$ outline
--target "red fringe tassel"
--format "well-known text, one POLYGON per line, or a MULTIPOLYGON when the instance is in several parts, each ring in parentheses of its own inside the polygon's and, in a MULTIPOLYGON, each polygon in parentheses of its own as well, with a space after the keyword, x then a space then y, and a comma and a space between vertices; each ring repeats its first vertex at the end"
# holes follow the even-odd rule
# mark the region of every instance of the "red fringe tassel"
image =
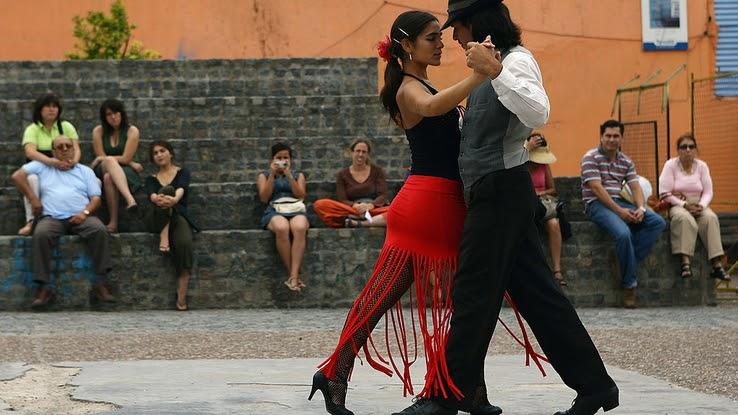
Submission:
MULTIPOLYGON (((377 349, 370 333, 366 344, 362 345, 366 360, 371 367, 389 376, 394 372, 403 383, 403 396, 414 395, 410 367, 418 358, 418 339, 416 325, 420 329, 425 353, 426 373, 424 386, 417 396, 442 396, 447 399, 450 393, 458 400, 463 399, 463 394, 452 380, 446 363, 445 354, 453 308, 451 302, 451 292, 458 261, 455 257, 439 258, 422 257, 394 247, 385 246, 381 252, 372 275, 352 307, 334 353, 317 367, 330 378, 335 378, 335 367, 341 349, 347 344, 351 344, 354 352, 358 357, 358 345, 354 344, 353 337, 358 330, 367 330, 368 318, 375 313, 399 278, 408 262, 412 265, 415 293, 409 289, 410 313, 413 347, 408 346, 408 333, 403 313, 402 301, 398 301, 385 314, 385 345, 388 359, 384 359, 377 349), (399 353, 399 362, 392 353, 393 346, 399 353)), ((547 376, 540 361, 549 362, 544 356, 536 352, 531 344, 522 318, 509 294, 505 291, 505 298, 512 308, 522 333, 522 340, 515 335, 505 322, 498 320, 508 332, 526 351, 526 367, 533 360, 543 375, 547 376)))

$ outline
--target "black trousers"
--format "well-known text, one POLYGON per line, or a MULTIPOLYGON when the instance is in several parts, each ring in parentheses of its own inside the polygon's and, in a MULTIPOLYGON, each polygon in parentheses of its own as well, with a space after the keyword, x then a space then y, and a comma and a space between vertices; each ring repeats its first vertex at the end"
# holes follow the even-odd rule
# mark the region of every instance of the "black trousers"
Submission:
POLYGON ((613 386, 614 382, 607 373, 598 351, 569 301, 556 283, 546 261, 534 219, 537 200, 527 168, 523 166, 487 174, 472 186, 460 251, 459 267, 452 292, 454 307, 446 356, 451 377, 466 397, 460 402, 451 397, 441 403, 446 406, 462 409, 469 409, 468 397, 473 395, 501 307, 504 291, 508 290, 521 313, 528 323, 548 359, 566 384, 580 394, 587 395, 613 386))

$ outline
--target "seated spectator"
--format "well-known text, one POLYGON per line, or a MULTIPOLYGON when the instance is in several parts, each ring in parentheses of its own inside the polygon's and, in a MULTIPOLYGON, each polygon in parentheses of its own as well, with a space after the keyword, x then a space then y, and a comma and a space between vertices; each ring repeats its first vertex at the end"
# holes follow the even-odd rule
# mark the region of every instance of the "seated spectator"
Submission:
MULTIPOLYGON (((69 164, 53 157, 52 150, 52 140, 61 134, 72 140, 74 148, 72 159, 75 164, 79 162, 81 155, 77 132, 73 125, 67 121, 61 121, 62 108, 59 97, 52 93, 48 93, 39 97, 35 102, 33 108, 33 123, 25 128, 22 143, 27 161, 38 161, 52 167, 64 170, 72 168, 69 164)), ((18 230, 18 234, 24 236, 30 235, 32 231, 32 222, 34 217, 29 199, 24 196, 24 201, 26 217, 26 224, 18 230)), ((31 190, 37 197, 39 193, 38 175, 30 174, 27 178, 31 190)))
POLYGON ((550 165, 556 161, 555 155, 551 152, 543 135, 539 133, 534 133, 529 136, 526 143, 530 160, 527 164, 543 213, 539 221, 543 229, 548 236, 548 245, 551 257, 554 278, 561 285, 567 285, 561 270, 562 229, 559 219, 559 205, 550 165))
POLYGON ((600 145, 596 148, 588 151, 584 156, 581 163, 582 196, 585 206, 585 212, 590 219, 614 237, 616 254, 619 263, 624 289, 624 307, 635 308, 635 297, 637 266, 649 253, 666 225, 663 218, 645 207, 645 202, 633 161, 620 151, 624 128, 623 124, 615 120, 608 120, 600 126, 600 145), (635 203, 629 203, 620 196, 625 182, 630 188, 635 203))
POLYGON ((365 139, 355 139, 349 147, 352 160, 352 165, 339 171, 336 177, 336 190, 337 200, 327 199, 317 200, 314 204, 315 212, 325 224, 332 228, 370 226, 386 227, 385 214, 389 208, 387 200, 389 194, 383 169, 376 165, 371 163, 371 143, 365 139))
POLYGON ((148 224, 151 232, 159 234, 159 251, 163 254, 172 254, 172 259, 178 279, 176 309, 180 311, 188 311, 187 295, 190 273, 193 266, 193 231, 200 232, 188 214, 187 205, 189 191, 190 173, 188 169, 179 167, 173 163, 175 154, 171 145, 166 141, 159 140, 152 143, 149 149, 150 161, 156 165, 158 171, 153 175, 146 178, 145 189, 153 208, 151 219, 148 224))
POLYGON ((291 170, 293 157, 292 149, 288 145, 281 143, 277 143, 271 147, 271 161, 269 169, 259 173, 257 180, 258 193, 260 201, 268 205, 261 219, 260 224, 262 228, 271 230, 275 235, 276 248, 288 272, 288 277, 284 283, 290 290, 299 292, 305 285, 300 277, 300 268, 303 260, 306 243, 306 236, 309 225, 306 215, 305 206, 302 201, 306 195, 306 186, 304 174, 291 170))
POLYGON ((677 139, 678 156, 666 162, 659 178, 660 197, 670 204, 669 215, 671 219, 671 246, 673 255, 681 255, 681 278, 692 277, 691 258, 694 254, 696 240, 698 235, 706 248, 708 257, 713 267, 711 277, 722 280, 730 280, 722 265, 723 250, 718 217, 709 207, 713 194, 712 182, 709 169, 705 162, 696 158, 698 151, 695 138, 688 132, 677 139))
POLYGON ((32 237, 33 255, 33 270, 34 280, 39 286, 37 293, 31 305, 33 309, 46 306, 53 297, 48 278, 52 268, 52 251, 57 241, 58 237, 68 233, 77 234, 86 240, 92 259, 96 276, 93 289, 103 301, 115 301, 104 284, 105 275, 111 270, 110 237, 105 227, 97 217, 90 215, 99 208, 101 190, 97 179, 90 168, 75 162, 75 147, 72 140, 62 134, 53 140, 52 149, 54 159, 60 162, 46 164, 35 160, 26 164, 12 175, 12 179, 19 190, 29 199, 36 222, 32 237), (28 175, 38 175, 41 199, 34 193, 28 181, 28 175))
POLYGON ((142 165, 133 160, 139 145, 139 130, 134 126, 129 124, 128 118, 123 103, 115 99, 108 99, 100 106, 100 124, 92 130, 93 149, 96 157, 90 165, 102 182, 109 215, 108 231, 112 233, 118 232, 118 213, 119 193, 125 200, 127 210, 133 211, 138 207, 132 194, 143 185, 139 174, 143 169, 142 165))

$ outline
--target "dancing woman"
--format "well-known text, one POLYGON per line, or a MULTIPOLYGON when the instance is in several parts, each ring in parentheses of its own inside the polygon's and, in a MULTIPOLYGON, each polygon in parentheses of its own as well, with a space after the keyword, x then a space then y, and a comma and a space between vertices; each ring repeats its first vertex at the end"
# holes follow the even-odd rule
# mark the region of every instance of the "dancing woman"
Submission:
MULTIPOLYGON (((389 376, 394 371, 403 382, 405 394, 413 392, 409 369, 417 356, 411 353, 406 341, 402 306, 399 300, 414 282, 415 290, 410 295, 412 320, 418 322, 425 352, 426 370, 425 385, 419 395, 450 394, 446 385, 449 380, 444 355, 451 309, 450 292, 455 271, 465 212, 465 207, 457 160, 460 142, 458 104, 486 78, 473 74, 446 90, 438 91, 428 82, 427 65, 439 66, 443 45, 438 21, 432 14, 410 10, 398 16, 391 28, 390 36, 378 45, 380 55, 386 60, 385 85, 380 94, 381 100, 391 119, 405 131, 410 146, 412 161, 411 174, 388 210, 386 239, 371 277, 350 310, 336 349, 315 374, 309 400, 318 389, 323 393, 327 412, 334 415, 352 415, 345 405, 347 385, 358 350, 363 347, 368 364, 389 376), (370 335, 380 318, 386 314, 392 320, 401 362, 396 362, 389 349, 391 339, 387 339, 388 361, 378 356, 370 335), (372 345, 376 358, 372 357, 366 342, 372 345)), ((474 414, 498 414, 500 409, 488 403, 482 376, 474 414)))

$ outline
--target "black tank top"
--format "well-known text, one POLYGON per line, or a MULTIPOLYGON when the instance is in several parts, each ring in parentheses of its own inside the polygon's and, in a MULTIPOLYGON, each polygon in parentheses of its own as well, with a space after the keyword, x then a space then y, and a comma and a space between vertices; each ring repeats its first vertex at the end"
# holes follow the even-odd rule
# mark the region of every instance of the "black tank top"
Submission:
MULTIPOLYGON (((442 115, 431 117, 425 117, 414 127, 405 130, 411 152, 411 174, 441 177, 453 180, 460 180, 458 161, 460 141, 459 119, 460 115, 460 108, 455 108, 442 115)), ((437 90, 422 80, 413 75, 405 73, 403 74, 416 79, 424 85, 433 95, 437 94, 437 90)))

